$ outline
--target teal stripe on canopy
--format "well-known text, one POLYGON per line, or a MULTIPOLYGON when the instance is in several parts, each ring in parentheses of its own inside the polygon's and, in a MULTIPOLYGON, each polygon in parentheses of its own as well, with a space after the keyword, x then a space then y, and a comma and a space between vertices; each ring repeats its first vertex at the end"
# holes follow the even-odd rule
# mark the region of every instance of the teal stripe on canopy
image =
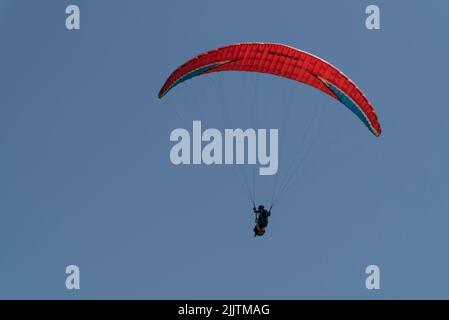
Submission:
POLYGON ((361 108, 347 95, 340 89, 332 84, 326 81, 325 83, 330 90, 335 94, 341 103, 342 103, 356 115, 368 128, 368 129, 376 135, 376 134, 368 120, 368 118, 363 112, 361 108))

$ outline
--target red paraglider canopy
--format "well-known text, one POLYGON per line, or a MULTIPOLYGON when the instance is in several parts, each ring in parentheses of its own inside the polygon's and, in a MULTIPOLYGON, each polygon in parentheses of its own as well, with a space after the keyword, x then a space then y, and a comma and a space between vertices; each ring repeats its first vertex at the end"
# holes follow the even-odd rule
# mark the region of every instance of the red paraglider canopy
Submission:
POLYGON ((342 72, 323 59, 301 50, 286 45, 269 43, 241 43, 223 47, 203 53, 185 63, 176 69, 168 78, 161 89, 158 96, 162 98, 168 91, 178 84, 193 77, 204 74, 223 71, 245 71, 271 74, 290 79, 310 85, 324 92, 339 101, 355 113, 375 136, 379 136, 381 132, 381 127, 374 108, 365 95, 354 82, 342 72))

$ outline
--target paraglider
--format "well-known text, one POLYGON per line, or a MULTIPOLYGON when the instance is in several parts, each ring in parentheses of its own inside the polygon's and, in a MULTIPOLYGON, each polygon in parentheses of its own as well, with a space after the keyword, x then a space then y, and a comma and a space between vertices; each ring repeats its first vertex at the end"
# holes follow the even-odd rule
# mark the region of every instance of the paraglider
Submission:
POLYGON ((271 207, 268 211, 263 205, 259 205, 257 210, 254 205, 253 210, 256 216, 255 221, 256 224, 253 230, 254 232, 254 237, 259 236, 263 236, 265 233, 265 228, 267 227, 268 223, 268 219, 271 215, 271 207))
MULTIPOLYGON (((229 45, 205 52, 187 61, 172 72, 166 80, 158 93, 158 97, 162 98, 173 88, 183 82, 197 76, 224 71, 243 71, 269 74, 285 78, 309 85, 323 92, 338 101, 355 114, 374 136, 379 137, 382 131, 375 109, 367 97, 355 83, 341 71, 326 61, 310 53, 283 44, 269 43, 248 42, 229 45)), ((273 197, 269 211, 261 205, 256 209, 254 204, 253 211, 256 215, 256 225, 253 230, 255 236, 262 236, 268 223, 268 218, 271 214, 271 210, 275 202, 275 191, 273 187, 273 197)), ((291 175, 281 187, 280 192, 284 192, 290 181, 291 175)), ((255 203, 254 194, 250 200, 255 203)))

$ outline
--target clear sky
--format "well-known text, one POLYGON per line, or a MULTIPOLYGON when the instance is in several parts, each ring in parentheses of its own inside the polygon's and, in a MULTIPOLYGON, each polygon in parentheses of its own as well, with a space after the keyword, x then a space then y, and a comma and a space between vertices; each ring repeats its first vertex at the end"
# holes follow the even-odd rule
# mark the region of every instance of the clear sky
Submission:
MULTIPOLYGON (((448 1, 142 1, 62 1, 0 0, 0 298, 79 298, 170 299, 219 298, 250 299, 351 298, 449 298, 449 255, 447 251, 449 216, 449 122, 447 17, 448 1), (265 237, 252 237, 253 215, 238 169, 231 166, 175 166, 169 161, 170 131, 179 127, 190 129, 193 120, 201 120, 205 127, 225 128, 246 127, 279 128, 280 144, 279 182, 283 180, 298 143, 311 146, 299 173, 274 210, 265 237), (272 76, 231 72, 200 77, 182 84, 159 101, 157 92, 172 69, 200 52, 223 45, 246 41, 262 41, 288 44, 320 56, 344 71, 362 88, 376 108, 383 128, 383 135, 376 139, 355 116, 334 100, 313 88, 272 76), (75 292, 65 289, 65 266, 76 263, 81 268, 81 290, 75 292), (365 7, 373 2, 381 8, 381 30, 370 31, 365 28, 365 7), (81 10, 81 31, 68 31, 65 27, 65 7, 77 3, 81 10), (376 263, 381 269, 381 290, 365 290, 365 266, 376 263)), ((268 204, 271 197, 274 177, 256 177, 256 202, 268 204)), ((251 182, 251 167, 241 169, 251 182)))

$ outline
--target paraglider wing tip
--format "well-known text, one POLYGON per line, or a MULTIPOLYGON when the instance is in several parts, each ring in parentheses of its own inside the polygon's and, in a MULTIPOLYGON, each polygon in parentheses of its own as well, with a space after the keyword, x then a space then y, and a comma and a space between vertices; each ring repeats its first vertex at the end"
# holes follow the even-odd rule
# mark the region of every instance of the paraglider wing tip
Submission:
POLYGON ((373 134, 377 137, 381 137, 380 136, 382 132, 382 130, 379 124, 378 123, 377 129, 373 130, 373 134))

